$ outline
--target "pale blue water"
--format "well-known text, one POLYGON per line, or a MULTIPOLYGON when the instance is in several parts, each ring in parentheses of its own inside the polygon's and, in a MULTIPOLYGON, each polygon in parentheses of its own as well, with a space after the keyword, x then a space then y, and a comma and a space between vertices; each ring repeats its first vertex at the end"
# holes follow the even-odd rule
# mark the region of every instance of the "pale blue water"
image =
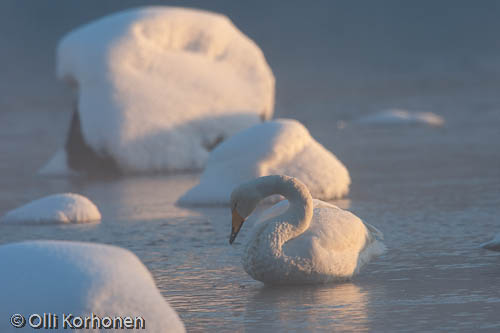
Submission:
POLYGON ((103 223, 90 226, 0 226, 0 243, 31 239, 64 239, 108 243, 124 247, 136 253, 152 272, 160 290, 181 317, 189 331, 279 331, 496 331, 500 330, 500 254, 479 249, 478 245, 500 231, 500 47, 497 41, 500 11, 496 2, 483 1, 479 7, 469 2, 421 2, 412 4, 388 1, 375 3, 363 2, 274 3, 270 8, 265 2, 247 4, 219 1, 204 5, 229 14, 235 23, 261 45, 277 77, 276 115, 297 118, 307 126, 314 137, 339 157, 349 169, 353 183, 347 198, 336 203, 384 231, 388 253, 370 264, 349 283, 327 285, 268 288, 248 277, 239 263, 239 251, 247 233, 243 230, 235 247, 228 246, 230 211, 224 207, 190 209, 174 205, 177 198, 197 181, 198 175, 148 176, 106 181, 38 177, 36 172, 63 142, 70 116, 71 94, 54 80, 53 49, 58 38, 69 29, 89 19, 138 2, 53 2, 52 6, 24 1, 6 1, 1 4, 0 37, 7 46, 0 55, 7 66, 0 82, 0 214, 30 200, 55 192, 72 191, 87 195, 101 208, 103 223), (353 121, 360 116, 392 107, 429 111, 442 115, 447 123, 441 129, 421 126, 360 126, 353 121), (347 124, 342 130, 336 127, 340 119, 347 124))

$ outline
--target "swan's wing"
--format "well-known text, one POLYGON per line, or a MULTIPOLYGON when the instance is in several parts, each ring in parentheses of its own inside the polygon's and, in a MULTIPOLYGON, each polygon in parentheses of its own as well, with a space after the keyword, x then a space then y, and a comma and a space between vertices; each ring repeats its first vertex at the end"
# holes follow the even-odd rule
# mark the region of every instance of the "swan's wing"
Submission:
POLYGON ((363 249, 367 239, 367 230, 361 220, 351 213, 343 210, 333 205, 316 200, 314 202, 315 206, 310 226, 306 231, 297 237, 288 241, 284 246, 285 252, 290 256, 297 256, 317 261, 330 261, 329 257, 344 253, 350 255, 352 252, 357 258, 357 253, 363 249))
POLYGON ((384 236, 382 232, 378 229, 372 225, 365 222, 364 221, 365 226, 366 226, 370 233, 370 236, 374 236, 376 239, 383 240, 384 238, 384 236))
POLYGON ((326 203, 320 202, 315 205, 314 214, 309 229, 305 232, 309 237, 313 237, 322 248, 328 251, 337 251, 335 252, 350 251, 359 252, 365 245, 368 239, 368 234, 367 229, 361 220, 356 216, 350 212, 326 203))
MULTIPOLYGON (((369 232, 368 234, 371 242, 373 238, 380 240, 384 240, 384 236, 383 234, 379 229, 372 225, 368 223, 362 221, 356 216, 351 213, 349 214, 353 216, 349 216, 348 219, 354 221, 355 219, 357 224, 358 220, 365 225, 369 232)), ((314 207, 317 208, 328 208, 340 210, 344 212, 349 212, 342 209, 330 203, 320 200, 314 199, 314 207)))
POLYGON ((372 258, 385 252, 385 245, 379 239, 383 234, 375 227, 366 224, 352 213, 325 202, 314 200, 315 205, 313 219, 309 228, 303 234, 285 243, 284 250, 288 256, 298 256, 311 261, 318 270, 327 272, 335 269, 338 275, 350 276, 372 258))

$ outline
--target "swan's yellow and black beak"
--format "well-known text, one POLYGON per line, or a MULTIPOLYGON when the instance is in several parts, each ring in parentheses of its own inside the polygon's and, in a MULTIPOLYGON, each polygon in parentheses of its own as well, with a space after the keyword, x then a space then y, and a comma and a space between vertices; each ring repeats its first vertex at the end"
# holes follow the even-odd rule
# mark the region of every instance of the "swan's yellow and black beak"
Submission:
POLYGON ((245 220, 245 219, 240 216, 236 209, 232 209, 232 228, 230 237, 229 242, 231 244, 233 243, 245 220))

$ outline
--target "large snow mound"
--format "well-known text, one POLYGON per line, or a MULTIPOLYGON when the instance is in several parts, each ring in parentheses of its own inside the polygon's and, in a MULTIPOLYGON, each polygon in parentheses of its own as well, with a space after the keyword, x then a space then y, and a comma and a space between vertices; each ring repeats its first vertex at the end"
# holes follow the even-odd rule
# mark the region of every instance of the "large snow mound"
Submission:
POLYGON ((384 111, 378 113, 361 118, 358 122, 365 124, 381 124, 379 125, 388 124, 421 124, 438 127, 444 125, 444 119, 440 116, 434 113, 430 112, 413 112, 405 110, 399 109, 392 109, 384 111))
POLYGON ((212 147, 222 140, 237 132, 272 116, 274 105, 274 77, 259 47, 233 25, 225 15, 198 10, 172 7, 146 7, 120 12, 97 20, 68 33, 59 43, 57 53, 57 73, 59 78, 76 84, 78 91, 78 108, 84 140, 98 153, 113 157, 124 172, 174 171, 173 170, 203 169, 212 147))
MULTIPOLYGON (((42 314, 47 313, 56 314, 59 318, 59 329, 63 330, 62 315, 89 316, 93 313, 99 317, 143 317, 147 332, 184 332, 184 326, 175 312, 164 299, 157 288, 149 271, 134 254, 127 250, 109 245, 62 241, 30 241, 0 246, 0 265, 4 268, 0 277, 0 317, 5 319, 0 321, 0 332, 15 330, 8 319, 15 313, 23 315, 27 321, 30 314, 42 314)), ((89 329, 84 331, 106 331, 89 329)))
POLYGON ((273 121, 257 125, 240 132, 218 146, 211 154, 206 167, 200 178, 200 183, 182 196, 179 200, 180 204, 194 205, 215 204, 228 204, 232 190, 237 186, 242 183, 258 177, 275 174, 286 175, 297 178, 307 186, 314 198, 327 200, 341 197, 349 192, 350 178, 347 168, 334 155, 314 139, 300 122, 288 119, 279 119, 273 121))
POLYGON ((64 193, 51 195, 38 199, 8 212, 0 219, 1 223, 20 224, 33 224, 84 223, 97 222, 101 220, 101 215, 96 205, 87 198, 81 195, 72 193, 64 193))

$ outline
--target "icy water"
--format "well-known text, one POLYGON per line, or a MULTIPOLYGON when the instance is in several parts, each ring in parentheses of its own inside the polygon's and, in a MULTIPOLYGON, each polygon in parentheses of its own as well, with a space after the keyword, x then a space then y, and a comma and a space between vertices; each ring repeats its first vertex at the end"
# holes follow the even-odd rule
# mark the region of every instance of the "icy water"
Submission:
POLYGON ((178 197, 197 182, 197 174, 145 176, 105 180, 37 177, 36 172, 62 143, 70 120, 71 94, 53 79, 53 48, 63 32, 85 21, 138 2, 112 2, 102 7, 98 2, 59 4, 60 15, 55 18, 50 7, 25 1, 6 1, 2 13, 11 13, 0 35, 9 46, 1 56, 8 65, 0 83, 0 213, 47 194, 66 191, 77 192, 89 197, 102 209, 102 224, 83 226, 0 226, 0 244, 29 239, 63 239, 113 244, 132 250, 150 269, 162 293, 179 314, 189 332, 277 331, 500 331, 500 254, 477 247, 500 231, 500 51, 496 35, 500 26, 500 9, 495 2, 481 1, 482 7, 472 7, 466 2, 421 2, 421 7, 408 8, 387 0, 384 6, 360 6, 369 2, 318 2, 312 7, 302 3, 265 5, 259 1, 253 6, 218 1, 204 7, 226 13, 263 48, 277 78, 276 117, 293 117, 305 123, 313 136, 346 163, 353 181, 348 198, 334 202, 384 231, 388 253, 374 261, 349 283, 271 288, 251 279, 242 269, 238 255, 248 234, 249 224, 243 228, 234 246, 229 246, 230 214, 228 207, 190 208, 175 206, 178 197), (446 119, 444 127, 410 126, 369 126, 355 123, 362 116, 393 107, 434 112, 446 119), (16 42, 15 31, 28 43, 16 42))

